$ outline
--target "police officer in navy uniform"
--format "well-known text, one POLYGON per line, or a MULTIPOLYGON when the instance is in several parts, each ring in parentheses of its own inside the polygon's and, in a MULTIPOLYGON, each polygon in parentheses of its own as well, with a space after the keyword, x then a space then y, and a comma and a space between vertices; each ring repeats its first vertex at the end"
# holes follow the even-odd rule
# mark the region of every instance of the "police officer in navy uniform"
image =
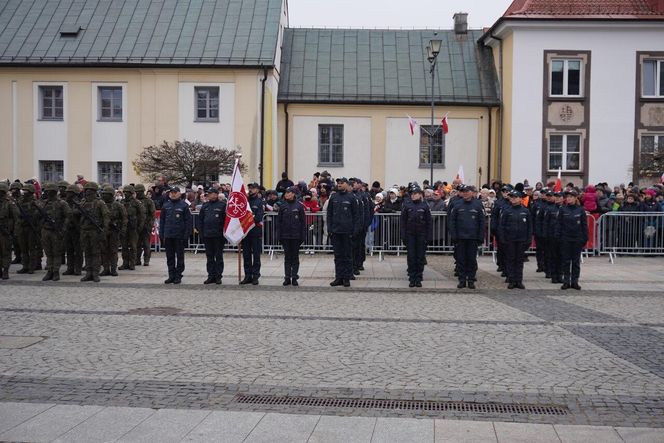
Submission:
POLYGON ((358 234, 353 239, 353 275, 359 275, 360 271, 364 270, 363 264, 366 258, 366 235, 371 223, 373 216, 373 211, 374 205, 368 193, 364 191, 364 183, 359 178, 351 178, 349 181, 353 189, 353 193, 357 199, 360 212, 360 226, 358 234))
POLYGON ((557 236, 558 216, 560 210, 563 204, 563 194, 560 192, 554 192, 552 202, 546 209, 544 216, 543 232, 547 240, 546 257, 547 264, 546 273, 547 278, 551 278, 551 283, 556 284, 562 283, 562 273, 561 244, 557 236))
POLYGON ((501 247, 505 247, 505 264, 507 273, 508 289, 520 288, 524 290, 523 279, 524 253, 528 248, 532 240, 532 219, 530 211, 521 204, 523 195, 520 191, 515 191, 509 193, 510 206, 502 209, 501 211, 498 230, 501 241, 501 247))
POLYGON ((449 227, 451 240, 455 246, 455 255, 457 262, 459 283, 457 287, 461 289, 467 286, 471 289, 475 289, 477 266, 477 247, 484 240, 485 220, 485 215, 482 203, 475 197, 473 187, 462 185, 457 189, 462 199, 455 204, 449 215, 449 227))
POLYGON ((543 216, 544 210, 548 203, 545 198, 544 192, 542 192, 539 199, 535 200, 531 200, 530 210, 531 212, 533 223, 533 230, 536 248, 536 259, 537 265, 536 272, 540 273, 545 271, 546 264, 545 263, 545 242, 542 236, 543 226, 543 216))
POLYGON ((283 198, 284 202, 279 207, 277 219, 278 238, 284 249, 284 286, 292 285, 298 287, 299 271, 299 252, 301 244, 306 240, 307 225, 304 206, 296 197, 298 193, 298 188, 293 186, 288 188, 285 192, 283 198))
POLYGON ((500 238, 499 223, 500 217, 502 210, 510 207, 509 194, 513 189, 511 185, 506 185, 501 188, 500 194, 494 203, 491 213, 491 231, 494 235, 496 251, 497 272, 500 272, 502 277, 507 277, 505 258, 506 247, 502 246, 502 239, 500 238))
POLYGON ((197 228, 205 246, 206 258, 206 268, 208 276, 203 284, 221 284, 224 267, 223 253, 225 244, 225 238, 223 233, 226 216, 226 203, 218 198, 218 190, 212 186, 206 191, 207 200, 201 207, 197 221, 197 228))
POLYGON ((409 287, 422 287, 423 274, 425 263, 425 256, 427 243, 431 241, 433 236, 431 211, 429 207, 423 198, 423 190, 418 186, 414 186, 411 191, 410 200, 404 203, 401 213, 401 237, 407 249, 407 263, 408 267, 407 271, 409 278, 409 287))
POLYGON ((160 216, 159 231, 161 243, 165 247, 169 277, 164 283, 167 284, 180 284, 185 267, 184 254, 185 245, 192 232, 192 218, 189 206, 185 201, 181 200, 181 190, 177 187, 170 187, 168 195, 168 200, 163 204, 160 216))
POLYGON ((249 284, 258 285, 260 276, 263 233, 264 205, 264 201, 260 193, 260 184, 251 182, 248 186, 248 202, 253 214, 255 226, 250 230, 242 241, 242 247, 245 277, 239 284, 249 284))
POLYGON ((335 280, 331 282, 330 286, 350 287, 350 280, 353 275, 352 237, 360 232, 360 225, 363 218, 360 212, 358 200, 352 193, 352 189, 347 178, 340 178, 337 184, 337 190, 329 197, 326 222, 334 253, 335 273, 335 280))
POLYGON ((578 193, 574 190, 569 190, 564 193, 565 203, 558 212, 556 231, 556 236, 560 241, 562 265, 563 281, 561 289, 565 290, 571 287, 577 290, 581 289, 579 284, 581 252, 588 239, 588 230, 586 214, 584 208, 578 204, 578 193))

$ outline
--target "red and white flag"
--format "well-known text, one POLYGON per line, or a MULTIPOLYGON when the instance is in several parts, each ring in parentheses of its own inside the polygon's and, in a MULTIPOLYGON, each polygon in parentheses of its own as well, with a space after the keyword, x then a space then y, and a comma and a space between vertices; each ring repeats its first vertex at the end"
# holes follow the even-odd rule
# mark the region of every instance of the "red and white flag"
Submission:
POLYGON ((446 113, 442 119, 441 123, 442 129, 444 134, 447 134, 449 131, 448 118, 448 114, 450 113, 446 113))
POLYGON ((460 181, 463 184, 465 181, 465 179, 463 167, 464 166, 460 165, 455 179, 460 181))
POLYGON ((562 181, 561 176, 562 168, 559 168, 557 179, 554 188, 554 192, 561 192, 562 190, 562 181))
POLYGON ((233 245, 238 245, 251 229, 255 226, 253 213, 249 204, 245 188, 239 167, 239 160, 236 160, 232 176, 231 192, 229 196, 226 208, 226 217, 224 227, 224 237, 233 245))
POLYGON ((418 125, 418 124, 412 117, 408 115, 408 122, 411 135, 414 135, 415 129, 418 125))

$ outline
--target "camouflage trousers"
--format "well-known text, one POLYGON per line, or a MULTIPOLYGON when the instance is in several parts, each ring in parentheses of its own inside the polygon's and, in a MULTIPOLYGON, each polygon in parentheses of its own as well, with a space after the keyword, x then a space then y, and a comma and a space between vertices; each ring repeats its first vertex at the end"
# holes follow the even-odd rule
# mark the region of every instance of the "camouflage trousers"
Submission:
POLYGON ((151 256, 151 245, 150 241, 151 237, 151 229, 149 230, 145 230, 139 233, 138 239, 138 243, 136 259, 135 263, 140 264, 141 260, 141 256, 143 256, 143 261, 145 265, 149 264, 151 256))
POLYGON ((70 230, 65 233, 64 248, 66 255, 67 271, 80 274, 83 266, 83 256, 81 248, 81 236, 79 230, 70 230))
POLYGON ((105 270, 117 269, 118 259, 118 252, 120 245, 120 234, 114 231, 110 231, 109 233, 105 234, 105 240, 103 248, 101 255, 101 259, 102 265, 105 270))
POLYGON ((101 264, 101 249, 103 246, 104 234, 94 230, 82 230, 80 237, 81 248, 83 252, 85 260, 85 267, 86 273, 98 276, 101 264))
POLYGON ((42 246, 46 256, 46 270, 49 272, 59 272, 62 262, 63 240, 63 236, 61 233, 54 230, 43 228, 41 234, 42 246))
POLYGON ((128 229, 126 233, 122 239, 122 255, 123 267, 127 267, 131 268, 135 266, 137 254, 138 234, 135 229, 128 229))
POLYGON ((0 271, 4 269, 9 267, 11 262, 12 240, 10 236, 0 232, 0 271))
POLYGON ((42 251, 41 246, 41 240, 39 235, 31 229, 23 226, 19 231, 17 235, 21 252, 22 264, 23 268, 32 271, 36 269, 41 262, 42 251))

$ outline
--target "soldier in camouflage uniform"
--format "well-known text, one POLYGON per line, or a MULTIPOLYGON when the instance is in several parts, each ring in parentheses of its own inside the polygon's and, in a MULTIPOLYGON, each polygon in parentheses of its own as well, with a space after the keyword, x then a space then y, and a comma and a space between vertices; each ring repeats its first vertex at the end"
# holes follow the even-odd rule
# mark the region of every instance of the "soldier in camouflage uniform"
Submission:
POLYGON ((97 197, 98 186, 96 182, 87 182, 84 186, 85 195, 80 204, 79 210, 81 214, 81 229, 80 242, 85 258, 85 265, 86 275, 80 280, 83 282, 90 281, 99 282, 99 272, 101 264, 100 247, 104 239, 105 233, 109 225, 109 211, 105 203, 97 197))
POLYGON ((143 206, 145 210, 145 217, 144 228, 139 232, 137 252, 136 261, 135 265, 141 265, 141 255, 143 255, 143 266, 149 266, 151 255, 151 239, 153 224, 154 226, 156 208, 153 201, 145 196, 145 188, 143 184, 138 184, 135 186, 136 198, 143 206))
MULTIPOLYGON (((22 264, 22 256, 20 246, 18 239, 18 219, 15 225, 15 230, 12 242, 15 257, 11 264, 22 264)), ((18 182, 12 182, 9 188, 10 192, 9 199, 16 205, 17 205, 21 197, 22 184, 18 182)))
POLYGON ((110 224, 105 236, 105 240, 102 251, 102 262, 103 270, 100 276, 117 276, 118 252, 122 238, 125 236, 127 227, 127 214, 124 206, 119 202, 115 200, 115 191, 111 185, 104 187, 102 191, 102 199, 108 208, 110 215, 110 224))
POLYGON ((69 187, 69 183, 67 181, 63 180, 57 183, 58 193, 61 200, 65 200, 66 196, 67 188, 69 187))
POLYGON ((17 237, 19 242, 22 256, 22 268, 16 272, 19 274, 33 274, 35 269, 41 268, 41 241, 40 237, 41 219, 41 215, 35 197, 35 187, 31 184, 26 184, 22 186, 23 194, 18 202, 19 218, 17 237))
POLYGON ((71 217, 64 234, 64 246, 63 248, 66 253, 66 258, 67 268, 63 275, 81 275, 83 259, 80 243, 80 233, 81 213, 75 205, 78 201, 79 190, 77 185, 68 185, 65 195, 65 201, 69 206, 72 212, 71 217))
POLYGON ((60 199, 58 194, 59 190, 57 184, 49 183, 44 188, 46 200, 37 204, 41 205, 42 225, 41 236, 42 242, 42 246, 46 256, 46 274, 41 281, 46 281, 51 280, 56 281, 60 281, 60 269, 62 262, 64 234, 71 218, 71 210, 68 204, 60 199))
POLYGON ((137 246, 139 233, 143 230, 145 219, 145 211, 144 207, 135 197, 135 188, 129 184, 123 187, 124 197, 123 202, 127 215, 127 228, 126 233, 122 239, 122 258, 123 262, 119 269, 122 270, 135 270, 135 264, 137 253, 137 246))
POLYGON ((6 281, 9 277, 8 273, 11 261, 12 238, 14 234, 14 228, 18 220, 18 210, 16 206, 12 201, 8 199, 7 192, 10 190, 6 183, 0 183, 0 278, 6 281))

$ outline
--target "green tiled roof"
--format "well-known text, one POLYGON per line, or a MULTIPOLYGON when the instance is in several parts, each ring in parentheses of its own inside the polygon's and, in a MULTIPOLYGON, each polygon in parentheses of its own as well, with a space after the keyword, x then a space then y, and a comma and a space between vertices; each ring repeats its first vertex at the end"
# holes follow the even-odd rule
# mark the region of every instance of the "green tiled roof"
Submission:
POLYGON ((0 64, 159 65, 232 66, 274 66, 282 7, 282 0, 8 0, 0 1, 0 64), (62 36, 61 32, 75 32, 82 27, 76 36, 62 36))
MULTIPOLYGON (((434 32, 433 30, 370 30, 348 29, 287 29, 284 36, 279 97, 281 102, 345 103, 428 104, 431 99, 431 78, 425 49, 434 32)), ((464 36, 458 36, 451 30, 435 31, 443 42, 437 63, 435 83, 435 99, 437 103, 473 105, 499 105, 498 82, 491 50, 477 43, 482 31, 470 31, 464 36)))

